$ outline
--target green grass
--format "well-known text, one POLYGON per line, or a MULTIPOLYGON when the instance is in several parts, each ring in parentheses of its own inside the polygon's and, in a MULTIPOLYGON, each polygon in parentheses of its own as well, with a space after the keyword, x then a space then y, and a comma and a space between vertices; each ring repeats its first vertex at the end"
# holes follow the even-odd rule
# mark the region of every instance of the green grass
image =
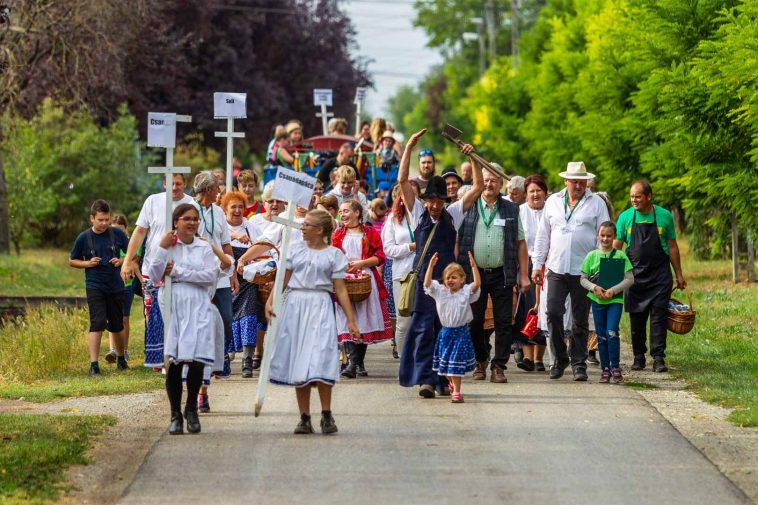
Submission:
POLYGON ((0 502, 12 504, 17 503, 42 503, 56 499, 61 491, 67 489, 64 479, 64 471, 71 465, 88 463, 85 453, 89 440, 116 422, 115 418, 108 416, 34 415, 27 414, 0 414, 0 502))
POLYGON ((52 295, 65 296, 84 296, 84 270, 72 268, 68 264, 68 252, 54 249, 39 249, 35 250, 22 250, 21 257, 14 254, 0 255, 0 295, 11 296, 48 296, 52 295))
POLYGON ((89 365, 87 346, 88 315, 85 309, 63 311, 51 306, 44 306, 30 311, 24 321, 0 326, 0 397, 5 398, 41 402, 76 396, 80 397, 153 391, 162 387, 164 383, 163 375, 145 369, 142 365, 144 358, 144 320, 141 314, 139 298, 130 318, 131 323, 130 356, 131 370, 117 373, 114 365, 107 364, 102 357, 108 349, 107 332, 103 337, 101 345, 101 362, 102 377, 87 377, 89 365))
MULTIPOLYGON (((733 410, 729 417, 730 422, 743 426, 758 426, 758 319, 758 285, 744 282, 735 285, 731 279, 731 264, 726 261, 698 261, 686 256, 687 241, 680 241, 683 257, 683 270, 697 315, 694 329, 684 336, 669 332, 667 346, 667 364, 672 375, 687 382, 690 390, 704 400, 733 410)), ((678 290, 672 295, 682 302, 690 304, 685 294, 678 290)), ((624 315, 622 332, 628 336, 628 317, 624 315)))

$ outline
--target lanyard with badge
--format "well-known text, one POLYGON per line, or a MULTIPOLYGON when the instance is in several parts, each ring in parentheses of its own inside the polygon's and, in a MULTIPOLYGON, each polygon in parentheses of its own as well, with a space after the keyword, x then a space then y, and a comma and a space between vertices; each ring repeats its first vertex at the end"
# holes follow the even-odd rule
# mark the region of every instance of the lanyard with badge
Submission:
MULTIPOLYGON (((215 227, 215 216, 213 210, 213 206, 211 203, 210 210, 211 222, 211 226, 209 239, 212 240, 214 235, 215 227)), ((196 202, 200 208, 200 212, 203 224, 204 232, 208 232, 209 231, 207 227, 207 221, 205 217, 205 211, 197 198, 196 202)))
POLYGON ((484 211, 484 207, 482 203, 482 198, 478 198, 478 204, 479 212, 482 220, 485 225, 485 227, 489 229, 493 222, 497 214, 496 210, 494 206, 490 213, 489 217, 485 217, 484 211))
POLYGON ((568 223, 576 209, 580 206, 583 201, 585 197, 584 194, 582 197, 577 203, 571 210, 569 213, 568 208, 568 191, 567 191, 564 198, 564 213, 565 221, 568 223))

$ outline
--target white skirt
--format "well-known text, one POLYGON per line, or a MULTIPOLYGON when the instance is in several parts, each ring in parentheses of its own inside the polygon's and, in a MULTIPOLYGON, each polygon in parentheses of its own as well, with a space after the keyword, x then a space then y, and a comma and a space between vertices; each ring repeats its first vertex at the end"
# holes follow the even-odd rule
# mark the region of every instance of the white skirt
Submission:
POLYGON ((330 293, 323 290, 311 290, 295 289, 286 291, 284 302, 279 317, 279 325, 270 366, 270 380, 273 384, 302 386, 312 382, 321 382, 333 385, 339 378, 339 350, 337 342, 337 329, 334 305, 330 293))
MULTIPOLYGON (((174 362, 197 361, 210 365, 214 364, 218 358, 217 341, 217 323, 214 313, 221 317, 217 310, 212 304, 206 289, 189 283, 173 283, 172 287, 171 308, 171 323, 168 336, 164 346, 164 355, 174 362)), ((161 313, 165 315, 164 287, 160 287, 159 302, 161 306, 161 313)))
MULTIPOLYGON (((368 298, 361 302, 351 304, 358 328, 363 338, 363 343, 370 344, 388 340, 392 338, 391 324, 387 313, 386 304, 381 300, 379 290, 374 276, 370 271, 364 270, 365 274, 369 276, 371 281, 371 292, 368 298)), ((340 342, 351 340, 347 326, 347 318, 340 304, 336 304, 336 314, 338 334, 340 342)))

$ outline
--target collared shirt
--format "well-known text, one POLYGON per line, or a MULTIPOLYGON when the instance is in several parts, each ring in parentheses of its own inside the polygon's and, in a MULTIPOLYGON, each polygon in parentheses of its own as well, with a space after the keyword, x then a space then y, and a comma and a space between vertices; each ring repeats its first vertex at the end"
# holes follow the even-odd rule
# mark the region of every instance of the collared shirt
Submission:
MULTIPOLYGON (((480 214, 476 227, 472 251, 477 265, 481 268, 494 268, 503 266, 504 244, 505 239, 504 232, 505 222, 498 215, 498 209, 500 200, 500 196, 491 209, 481 196, 477 201, 476 205, 480 214), (486 223, 490 223, 489 227, 486 223)), ((518 240, 524 240, 524 231, 522 225, 519 219, 518 228, 518 240)))
MULTIPOLYGON (((165 222, 166 202, 166 192, 150 195, 145 201, 135 224, 140 227, 148 230, 147 243, 144 256, 143 267, 143 272, 146 272, 144 265, 150 260, 159 247, 160 241, 167 231, 165 222)), ((181 204, 193 203, 193 199, 188 195, 184 194, 180 200, 172 200, 172 210, 181 204)))
MULTIPOLYGON (((193 204, 198 210, 200 214, 200 221, 197 233, 204 238, 210 243, 221 249, 223 245, 231 243, 230 232, 223 209, 214 203, 205 209, 197 200, 193 200, 193 204)), ((218 279, 217 289, 230 287, 230 277, 233 270, 231 268, 229 274, 218 279)))
POLYGON ((559 274, 581 275, 581 263, 589 252, 596 248, 596 237, 600 224, 609 220, 608 210, 604 201, 587 189, 584 195, 573 211, 567 212, 565 205, 567 190, 566 189, 550 196, 546 201, 535 240, 533 263, 535 269, 539 269, 545 264, 550 271, 559 274))

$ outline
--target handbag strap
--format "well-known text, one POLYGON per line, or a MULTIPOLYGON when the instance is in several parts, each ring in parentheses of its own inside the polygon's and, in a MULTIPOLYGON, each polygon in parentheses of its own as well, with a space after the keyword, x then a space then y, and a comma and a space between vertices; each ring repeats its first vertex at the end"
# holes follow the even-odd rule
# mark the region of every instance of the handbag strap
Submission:
POLYGON ((426 255, 432 239, 439 223, 439 220, 433 227, 431 233, 427 239, 420 258, 416 268, 414 269, 417 275, 419 274, 423 264, 426 255))

